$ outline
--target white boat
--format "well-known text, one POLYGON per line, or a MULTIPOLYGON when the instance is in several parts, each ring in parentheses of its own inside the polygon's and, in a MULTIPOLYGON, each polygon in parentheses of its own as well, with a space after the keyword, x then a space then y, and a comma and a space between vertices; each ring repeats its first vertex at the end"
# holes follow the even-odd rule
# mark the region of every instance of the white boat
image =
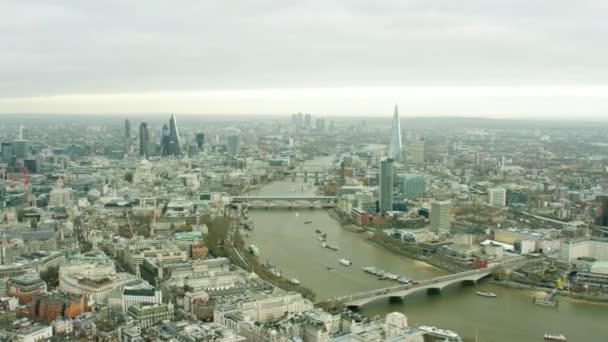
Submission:
POLYGON ((459 335, 452 331, 445 329, 441 329, 431 326, 419 326, 418 329, 425 332, 430 335, 438 337, 444 338, 448 341, 462 341, 462 339, 459 335))
POLYGON ((388 273, 388 272, 384 274, 383 277, 390 280, 397 280, 399 277, 397 275, 390 273, 388 273))
POLYGON ((342 258, 338 260, 339 263, 345 266, 351 266, 352 264, 352 262, 347 259, 343 258, 342 258))
POLYGON ((403 284, 407 284, 411 282, 410 280, 404 277, 399 277, 397 280, 398 282, 403 284))
POLYGON ((480 296, 487 297, 496 297, 496 294, 492 292, 486 291, 476 291, 476 294, 480 296))
POLYGON ((336 246, 328 243, 324 245, 326 246, 325 247, 328 249, 335 251, 339 250, 340 249, 336 246))
POLYGON ((297 190, 295 188, 290 190, 291 192, 295 192, 297 190))
POLYGON ((368 273, 375 274, 376 270, 376 269, 377 268, 369 266, 371 267, 364 267, 363 270, 368 273))
POLYGON ((545 333, 544 336, 544 340, 551 341, 567 341, 567 338, 562 334, 553 334, 545 333))
POLYGON ((260 253, 258 248, 257 246, 252 244, 252 245, 249 246, 247 251, 253 255, 255 256, 259 256, 260 253))
POLYGON ((287 281, 292 284, 297 285, 301 284, 300 283, 300 281, 298 279, 294 278, 289 278, 287 281))

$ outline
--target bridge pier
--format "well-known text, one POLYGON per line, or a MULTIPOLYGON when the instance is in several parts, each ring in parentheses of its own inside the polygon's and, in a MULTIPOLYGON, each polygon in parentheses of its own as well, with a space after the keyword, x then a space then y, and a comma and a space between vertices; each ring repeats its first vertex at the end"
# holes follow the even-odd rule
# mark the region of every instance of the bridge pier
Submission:
POLYGON ((392 303, 403 303, 404 299, 404 298, 396 296, 394 297, 389 297, 389 302, 392 303))
POLYGON ((441 289, 437 288, 428 288, 427 290, 427 294, 430 295, 439 295, 441 293, 441 289))

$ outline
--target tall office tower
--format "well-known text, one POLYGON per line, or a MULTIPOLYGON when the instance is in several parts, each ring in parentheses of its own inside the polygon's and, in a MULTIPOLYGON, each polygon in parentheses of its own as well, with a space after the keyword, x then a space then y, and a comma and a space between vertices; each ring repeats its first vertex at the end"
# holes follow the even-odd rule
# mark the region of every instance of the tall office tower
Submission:
POLYGON ((226 142, 227 150, 230 156, 237 157, 240 153, 240 130, 236 128, 232 127, 230 127, 226 129, 226 142))
POLYGON ((381 213, 385 213, 388 211, 392 211, 393 207, 393 159, 389 158, 381 162, 380 183, 380 203, 379 208, 381 213))
POLYGON ((305 114, 304 125, 306 130, 310 130, 311 128, 312 123, 312 119, 311 114, 305 114))
POLYGON ((489 188, 488 191, 488 203, 493 206, 503 207, 506 206, 506 194, 507 192, 505 188, 489 188))
POLYGON ((14 147, 13 143, 9 142, 3 142, 1 145, 2 159, 1 159, 3 163, 5 163, 10 164, 13 156, 14 156, 14 147))
POLYGON ((204 143, 205 139, 205 134, 203 133, 197 133, 195 138, 198 148, 201 149, 204 143))
POLYGON ((395 106, 391 134, 390 142, 388 148, 388 154, 389 158, 396 160, 401 160, 402 154, 402 144, 400 123, 397 104, 395 106))
POLYGON ((425 160, 424 149, 425 145, 424 140, 420 139, 418 139, 410 142, 408 152, 409 160, 411 163, 418 164, 423 164, 425 160))
POLYGON ((172 114, 169 122, 169 126, 170 132, 169 130, 170 144, 170 149, 169 151, 171 155, 180 155, 181 153, 181 148, 179 136, 176 121, 175 115, 172 114))
POLYGON ((316 119, 315 127, 318 132, 324 132, 325 130, 325 119, 321 118, 317 118, 319 119, 316 119))
POLYGON ((29 155, 29 142, 26 140, 19 139, 21 140, 15 140, 13 143, 14 154, 17 159, 23 159, 28 157, 29 155))
POLYGON ((148 129, 147 124, 142 122, 140 125, 139 131, 140 155, 147 158, 149 157, 148 142, 149 144, 149 133, 148 129))
POLYGON ((341 187, 345 185, 345 175, 346 177, 345 162, 343 161, 341 161, 340 166, 340 185, 341 187))
POLYGON ((600 205, 598 209, 598 211, 597 224, 601 226, 608 226, 608 195, 601 195, 596 197, 596 200, 599 201, 600 205))
POLYGON ((164 124, 161 129, 160 136, 160 155, 162 156, 166 156, 170 154, 169 146, 170 142, 170 134, 169 127, 165 124, 164 124))
POLYGON ((131 137, 131 123, 129 119, 125 119, 125 137, 126 139, 130 139, 131 137))
POLYGON ((426 179, 424 175, 418 174, 407 173, 405 174, 401 174, 399 175, 401 186, 401 192, 403 196, 407 199, 416 198, 421 198, 425 197, 426 187, 426 179))
POLYGON ((441 235, 449 234, 451 225, 451 216, 452 206, 451 201, 436 201, 432 202, 431 207, 431 231, 441 235))

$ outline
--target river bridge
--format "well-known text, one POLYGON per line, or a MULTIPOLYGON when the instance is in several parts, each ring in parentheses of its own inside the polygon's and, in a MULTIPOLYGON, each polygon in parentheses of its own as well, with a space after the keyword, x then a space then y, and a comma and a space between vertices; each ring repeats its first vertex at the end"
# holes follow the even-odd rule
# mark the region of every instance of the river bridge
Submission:
POLYGON ((338 196, 233 196, 230 200, 232 204, 240 204, 244 207, 251 208, 259 207, 269 209, 275 207, 300 208, 331 208, 335 206, 338 200, 338 196))
POLYGON ((377 300, 386 299, 393 301, 403 301, 407 296, 424 291, 428 293, 439 293, 447 287, 456 284, 474 284, 481 279, 489 276, 494 268, 485 268, 442 276, 420 281, 415 284, 412 283, 358 293, 328 300, 327 303, 339 304, 352 309, 358 309, 364 305, 377 300))

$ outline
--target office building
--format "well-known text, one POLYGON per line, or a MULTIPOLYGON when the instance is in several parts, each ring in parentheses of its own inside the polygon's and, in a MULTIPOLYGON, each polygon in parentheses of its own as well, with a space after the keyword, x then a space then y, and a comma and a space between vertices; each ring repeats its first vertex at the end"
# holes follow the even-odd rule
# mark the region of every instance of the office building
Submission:
POLYGON ((49 205, 55 207, 59 206, 60 207, 66 207, 72 204, 72 188, 53 188, 50 193, 49 205))
POLYGON ((7 293, 9 297, 14 297, 18 299, 20 304, 26 304, 32 301, 35 294, 46 292, 47 287, 45 282, 36 274, 28 274, 16 277, 10 279, 7 283, 7 293))
POLYGON ((2 163, 10 164, 14 155, 14 144, 11 142, 3 142, 1 145, 2 160, 1 158, 2 163))
POLYGON ((145 281, 140 279, 139 279, 127 284, 122 288, 117 289, 112 292, 108 298, 108 306, 112 311, 124 314, 126 313, 128 308, 133 304, 143 303, 156 304, 162 304, 162 295, 161 290, 156 288, 145 281))
POLYGON ((380 185, 380 201, 379 208, 381 213, 385 213, 388 211, 392 211, 393 201, 393 159, 389 158, 381 162, 380 185))
POLYGON ((424 198, 426 191, 426 179, 424 175, 407 173, 409 174, 400 174, 401 192, 405 199, 417 198, 424 198))
POLYGON ((431 207, 431 230, 436 233, 442 235, 450 233, 451 223, 451 214, 452 206, 451 201, 436 201, 432 202, 431 207))
POLYGON ((580 258, 592 258, 598 261, 608 261, 608 239, 594 238, 580 238, 576 239, 565 240, 560 246, 559 259, 561 261, 568 264, 573 263, 580 258))
POLYGON ((140 124, 139 133, 140 155, 143 157, 148 158, 149 156, 149 151, 148 147, 149 141, 149 131, 147 125, 147 123, 142 123, 140 124))
POLYGON ((226 129, 226 143, 228 154, 233 157, 235 157, 239 156, 240 152, 240 130, 236 128, 232 127, 230 127, 226 129))
POLYGON ((597 218, 597 224, 601 226, 608 226, 608 195, 601 195, 596 198, 599 203, 598 213, 597 218))
POLYGON ((129 119, 125 119, 125 137, 126 139, 130 139, 131 137, 131 123, 129 119))
POLYGON ((488 191, 488 203, 493 206, 499 207, 503 207, 506 206, 506 189, 504 188, 489 188, 488 191))
POLYGON ((181 155, 181 148, 179 135, 176 120, 175 115, 171 115, 169 123, 169 126, 163 125, 161 132, 161 156, 177 156, 181 155))
POLYGON ((173 320, 174 316, 174 308, 171 303, 163 304, 137 303, 129 306, 127 312, 129 316, 133 318, 136 323, 143 329, 147 328, 155 323, 167 320, 173 320))
POLYGON ((196 136, 196 143, 199 149, 201 149, 203 146, 205 139, 205 134, 203 133, 197 133, 196 136))
POLYGON ((13 144, 13 146, 14 152, 13 150, 14 156, 18 159, 23 159, 29 157, 30 153, 29 152, 29 141, 25 140, 15 140, 13 144))
POLYGON ((30 306, 30 315, 44 321, 52 321, 60 317, 71 319, 85 312, 89 311, 87 300, 85 295, 75 295, 58 292, 53 292, 49 293, 39 293, 33 296, 32 303, 30 306))
POLYGON ((407 151, 409 162, 415 164, 423 164, 425 160, 425 141, 421 139, 410 141, 408 151, 407 151))
POLYGON ((394 114, 392 125, 391 134, 390 140, 388 148, 388 156, 394 160, 401 161, 403 151, 402 150, 402 143, 400 123, 397 104, 395 105, 394 114))

